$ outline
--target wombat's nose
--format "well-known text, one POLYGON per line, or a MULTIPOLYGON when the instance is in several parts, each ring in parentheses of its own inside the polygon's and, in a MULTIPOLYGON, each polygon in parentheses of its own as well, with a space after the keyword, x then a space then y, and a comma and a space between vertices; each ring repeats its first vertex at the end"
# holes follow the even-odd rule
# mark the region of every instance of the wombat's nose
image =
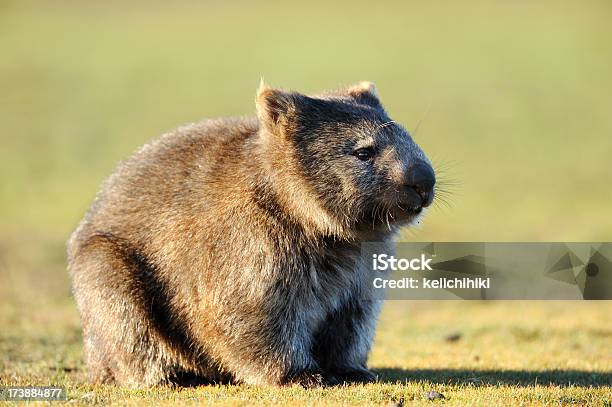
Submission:
POLYGON ((433 189, 436 181, 434 172, 431 166, 424 162, 418 162, 409 168, 406 181, 406 185, 415 190, 422 200, 422 206, 426 207, 433 201, 433 189))

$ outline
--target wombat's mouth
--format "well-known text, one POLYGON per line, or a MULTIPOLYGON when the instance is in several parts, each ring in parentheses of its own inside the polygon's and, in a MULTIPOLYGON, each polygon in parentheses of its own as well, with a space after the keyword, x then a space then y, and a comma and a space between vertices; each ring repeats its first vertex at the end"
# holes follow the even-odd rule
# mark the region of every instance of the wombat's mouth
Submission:
POLYGON ((423 205, 419 205, 401 204, 396 205, 398 206, 398 207, 401 211, 406 213, 410 215, 417 215, 421 213, 423 209, 423 205))
POLYGON ((391 210, 390 208, 390 213, 393 220, 399 222, 405 222, 411 220, 420 214, 423 210, 423 205, 416 205, 412 203, 397 203, 391 210))
POLYGON ((416 216, 420 214, 424 208, 430 206, 433 201, 434 197, 433 189, 429 190, 421 190, 417 188, 408 187, 399 191, 395 205, 398 210, 407 214, 416 216))

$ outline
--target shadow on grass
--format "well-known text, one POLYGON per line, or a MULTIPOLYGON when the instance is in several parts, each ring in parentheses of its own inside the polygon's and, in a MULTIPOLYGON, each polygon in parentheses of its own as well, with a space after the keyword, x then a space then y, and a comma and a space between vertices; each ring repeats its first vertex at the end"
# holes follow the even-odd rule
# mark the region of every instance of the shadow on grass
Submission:
POLYGON ((371 370, 378 374, 380 383, 393 383, 407 381, 421 381, 439 384, 454 384, 495 385, 499 384, 520 386, 545 385, 553 385, 565 387, 570 386, 588 386, 599 387, 612 385, 612 373, 607 372, 601 373, 576 370, 541 370, 537 371, 515 370, 478 370, 456 369, 419 369, 411 370, 395 368, 380 368, 371 370))

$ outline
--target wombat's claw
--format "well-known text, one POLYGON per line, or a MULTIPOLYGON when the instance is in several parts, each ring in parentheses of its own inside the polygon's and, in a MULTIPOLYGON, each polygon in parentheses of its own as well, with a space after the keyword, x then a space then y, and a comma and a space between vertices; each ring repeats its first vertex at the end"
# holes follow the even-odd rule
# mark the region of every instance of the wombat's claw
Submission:
POLYGON ((364 369, 355 369, 357 370, 345 371, 337 373, 336 372, 336 376, 341 383, 369 383, 377 381, 378 376, 368 370, 364 369))

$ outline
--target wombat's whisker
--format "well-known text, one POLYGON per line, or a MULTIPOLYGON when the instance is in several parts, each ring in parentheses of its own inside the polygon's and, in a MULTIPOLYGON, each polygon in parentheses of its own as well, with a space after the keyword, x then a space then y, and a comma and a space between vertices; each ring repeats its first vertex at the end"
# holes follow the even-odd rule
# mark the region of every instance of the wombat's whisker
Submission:
POLYGON ((393 120, 390 120, 377 126, 376 130, 379 130, 383 128, 387 127, 391 125, 395 124, 397 123, 393 120))

